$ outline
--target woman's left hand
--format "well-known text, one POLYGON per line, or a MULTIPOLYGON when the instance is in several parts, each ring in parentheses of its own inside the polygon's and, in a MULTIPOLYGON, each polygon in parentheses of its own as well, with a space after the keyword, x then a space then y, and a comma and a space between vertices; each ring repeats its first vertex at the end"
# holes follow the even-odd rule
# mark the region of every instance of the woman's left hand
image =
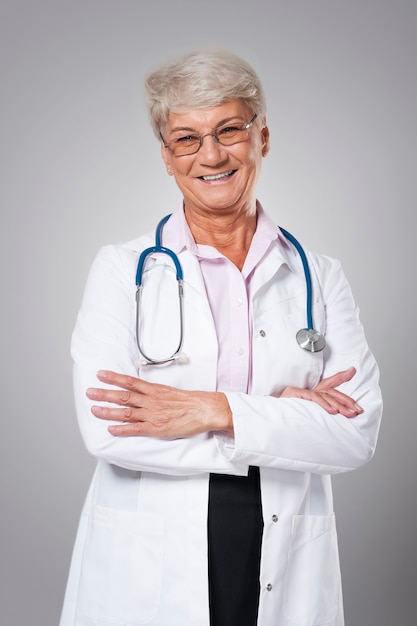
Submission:
POLYGON ((336 388, 352 379, 356 372, 355 367, 351 367, 346 370, 338 372, 333 375, 321 380, 313 389, 305 389, 294 387, 288 387, 284 389, 280 396, 282 398, 298 398, 314 402, 322 407, 327 413, 335 415, 340 414, 347 418, 352 418, 357 416, 363 412, 363 409, 357 404, 353 398, 341 392, 336 388))
POLYGON ((149 382, 133 377, 105 370, 98 373, 97 378, 104 383, 118 387, 117 389, 89 388, 86 393, 89 399, 100 402, 108 402, 120 406, 114 407, 93 405, 91 409, 94 416, 101 419, 122 422, 124 424, 111 426, 107 429, 114 436, 149 436, 170 439, 187 437, 205 432, 214 431, 223 432, 233 435, 232 415, 227 398, 223 393, 215 392, 187 391, 164 385, 149 382))

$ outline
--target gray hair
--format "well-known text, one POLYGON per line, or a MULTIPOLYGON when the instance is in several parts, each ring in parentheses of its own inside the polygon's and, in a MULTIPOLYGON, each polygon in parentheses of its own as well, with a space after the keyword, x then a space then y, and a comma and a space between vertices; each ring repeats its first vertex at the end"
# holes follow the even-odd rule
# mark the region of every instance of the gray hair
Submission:
POLYGON ((191 52, 167 63, 148 75, 145 84, 146 99, 151 123, 155 134, 159 140, 161 129, 166 125, 170 113, 184 113, 191 110, 210 108, 237 99, 243 101, 256 115, 261 124, 266 112, 265 94, 259 78, 255 71, 245 60, 226 50, 220 49, 204 49, 191 52))

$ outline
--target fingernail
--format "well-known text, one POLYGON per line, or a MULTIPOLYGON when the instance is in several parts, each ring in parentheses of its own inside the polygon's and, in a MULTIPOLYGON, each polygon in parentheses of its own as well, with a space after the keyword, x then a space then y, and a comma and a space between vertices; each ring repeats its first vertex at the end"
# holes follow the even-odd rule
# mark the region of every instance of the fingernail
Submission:
POLYGON ((97 373, 97 377, 101 379, 103 379, 107 378, 108 374, 109 373, 105 370, 99 370, 97 373))

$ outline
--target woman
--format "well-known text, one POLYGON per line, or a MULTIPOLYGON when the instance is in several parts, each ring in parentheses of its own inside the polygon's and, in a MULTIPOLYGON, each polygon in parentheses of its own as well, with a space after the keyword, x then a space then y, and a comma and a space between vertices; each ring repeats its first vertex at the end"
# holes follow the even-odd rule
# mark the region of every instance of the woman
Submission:
POLYGON ((243 60, 225 51, 196 51, 166 65, 149 76, 146 84, 150 115, 168 174, 174 177, 184 199, 157 235, 163 245, 179 257, 180 270, 171 256, 155 250, 154 233, 117 246, 107 246, 100 251, 91 270, 71 346, 75 365, 75 396, 80 427, 87 448, 97 459, 97 467, 81 518, 60 626, 151 625, 158 626, 242 626, 343 625, 343 608, 330 475, 355 469, 373 457, 381 413, 377 366, 367 346, 349 288, 337 261, 309 253, 313 299, 314 334, 306 340, 311 350, 301 349, 294 336, 305 323, 306 284, 302 262, 295 247, 267 216, 256 197, 256 185, 269 144, 263 89, 253 69, 243 60), (150 248, 138 277, 140 297, 136 308, 134 279, 140 253, 150 248), (183 294, 183 342, 176 276, 178 270, 183 294))

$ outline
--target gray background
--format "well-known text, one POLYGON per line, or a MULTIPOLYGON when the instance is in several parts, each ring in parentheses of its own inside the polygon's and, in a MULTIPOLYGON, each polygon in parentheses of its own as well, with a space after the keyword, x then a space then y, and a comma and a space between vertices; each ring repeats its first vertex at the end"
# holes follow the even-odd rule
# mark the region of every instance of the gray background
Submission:
POLYGON ((361 310, 370 345, 379 361, 386 408, 376 457, 368 467, 334 479, 345 597, 347 626, 386 626, 415 623, 416 426, 414 405, 416 335, 410 329, 416 312, 414 218, 416 187, 416 0, 326 0, 189 1, 89 0, 2 0, 0 8, 1 118, 1 352, 2 356, 1 513, 1 623, 10 626, 57 626, 78 517, 94 465, 83 448, 74 416, 69 343, 88 268, 99 246, 130 238, 150 228, 179 201, 179 192, 166 174, 144 110, 142 86, 145 74, 166 57, 204 45, 219 44, 246 57, 258 71, 266 89, 272 145, 258 194, 268 211, 307 246, 341 259, 361 310))

